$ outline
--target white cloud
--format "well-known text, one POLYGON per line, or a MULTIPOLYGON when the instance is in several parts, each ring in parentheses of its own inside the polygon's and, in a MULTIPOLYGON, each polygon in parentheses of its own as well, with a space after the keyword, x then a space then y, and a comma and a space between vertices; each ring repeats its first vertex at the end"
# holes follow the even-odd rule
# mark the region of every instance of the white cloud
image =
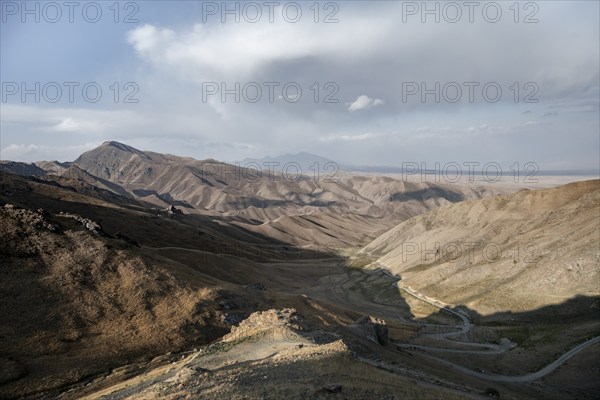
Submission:
POLYGON ((482 134, 497 133, 502 132, 506 130, 506 128, 502 126, 494 126, 487 124, 483 123, 485 124, 481 124, 478 126, 469 126, 469 128, 467 128, 467 132, 470 133, 482 134))
POLYGON ((44 160, 48 160, 71 161, 75 159, 82 153, 98 146, 103 142, 93 142, 80 145, 38 145, 10 144, 1 150, 1 155, 0 159, 7 160, 23 160, 29 162, 44 160))
POLYGON ((386 43, 384 39, 390 32, 394 24, 393 20, 382 21, 380 17, 374 15, 366 16, 349 12, 345 14, 345 23, 335 24, 315 24, 311 18, 303 18, 299 23, 290 23, 284 22, 247 24, 243 23, 209 25, 196 23, 191 29, 174 30, 148 24, 136 28, 127 32, 127 40, 140 57, 162 68, 169 68, 197 81, 226 76, 250 76, 254 73, 258 73, 274 64, 319 57, 328 58, 362 58, 371 52, 380 50, 373 43, 386 43))
POLYGON ((355 101, 351 103, 347 103, 349 112, 353 112, 356 111, 370 108, 382 105, 386 102, 380 99, 373 99, 366 95, 360 95, 355 101))
MULTIPOLYGON (((422 23, 419 15, 412 16, 409 23, 399 23, 403 2, 376 2, 367 7, 361 2, 341 2, 337 24, 314 23, 306 5, 304 19, 296 25, 284 22, 266 23, 213 23, 192 25, 199 15, 176 16, 169 11, 152 15, 151 24, 131 26, 126 38, 133 59, 119 51, 97 59, 93 70, 79 71, 88 79, 133 80, 139 84, 139 105, 107 105, 121 110, 102 110, 106 103, 71 105, 48 104, 13 107, 2 103, 2 148, 40 158, 54 158, 62 156, 35 156, 41 150, 34 147, 5 147, 14 144, 60 146, 115 139, 141 148, 203 158, 230 159, 287 153, 300 148, 336 159, 342 154, 360 154, 361 162, 393 163, 401 157, 441 158, 451 155, 495 157, 499 147, 552 159, 564 149, 564 131, 574 132, 570 155, 576 163, 598 147, 598 38, 597 5, 566 5, 551 1, 543 6, 543 24, 514 24, 509 16, 493 26, 480 20, 476 23, 422 23), (203 102, 200 82, 234 82, 280 82, 274 94, 276 101, 256 103, 223 101, 218 94, 203 102), (436 83, 458 82, 463 90, 459 103, 435 102, 429 94, 423 102, 421 92, 403 99, 404 82, 425 82, 428 89, 436 83), (493 104, 482 100, 482 86, 487 82, 498 82, 503 88, 502 100, 493 104), (296 104, 283 100, 281 85, 292 81, 302 85, 303 96, 296 104), (534 93, 527 82, 536 82, 540 105, 523 105, 524 98, 534 93), (473 104, 468 101, 468 91, 462 82, 478 81, 473 104), (332 92, 323 85, 333 80, 336 84, 335 104, 323 101, 332 92), (232 149, 209 144, 218 143, 245 143, 252 147, 232 149), (503 146, 481 148, 478 134, 503 146), (518 81, 520 103, 514 103, 511 85, 518 81), (554 119, 540 117, 554 105, 558 114, 554 119), (318 101, 313 101, 313 83, 320 83, 318 101), (521 116, 524 107, 532 109, 531 116, 521 116), (539 117, 546 125, 525 122, 539 117), (526 132, 529 138, 524 140, 517 135, 526 132), (580 117, 568 113, 582 111, 580 117)), ((79 66, 58 62, 41 77, 25 68, 21 74, 6 74, 19 80, 35 81, 54 76, 76 77, 79 66)), ((90 58, 100 50, 90 45, 71 55, 90 58)), ((67 50, 82 39, 69 36, 58 42, 67 50)), ((26 48, 23 34, 4 50, 26 48)), ((109 48, 123 46, 119 41, 103 44, 109 48)))
POLYGON ((41 128, 41 129, 59 132, 89 133, 100 133, 104 131, 107 131, 110 125, 104 121, 85 120, 81 120, 69 117, 63 119, 57 124, 48 128, 41 128))
POLYGON ((362 134, 349 135, 347 134, 340 134, 328 135, 321 138, 320 141, 324 142, 345 141, 362 141, 372 139, 378 135, 371 133, 364 133, 362 134))
POLYGON ((158 48, 162 46, 167 46, 175 40, 175 31, 168 29, 158 29, 152 25, 146 24, 128 32, 128 42, 133 45, 138 53, 145 56, 156 50, 158 48))
POLYGON ((357 142, 370 140, 389 139, 395 139, 400 137, 400 133, 394 131, 389 133, 372 133, 370 132, 354 134, 332 134, 324 136, 319 139, 322 142, 357 142))
POLYGON ((46 132, 88 134, 112 134, 115 129, 126 130, 134 126, 144 126, 148 124, 148 119, 134 112, 123 110, 104 110, 80 108, 50 108, 8 104, 3 106, 1 123, 5 130, 10 126, 20 125, 33 131, 46 132))

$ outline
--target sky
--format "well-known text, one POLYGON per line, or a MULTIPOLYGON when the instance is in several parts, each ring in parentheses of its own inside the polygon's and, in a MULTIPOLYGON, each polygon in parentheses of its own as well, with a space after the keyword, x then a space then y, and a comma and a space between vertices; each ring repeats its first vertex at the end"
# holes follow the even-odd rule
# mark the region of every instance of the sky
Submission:
POLYGON ((499 164, 503 167, 533 163, 546 170, 596 169, 600 165, 599 1, 476 2, 347 1, 335 2, 245 2, 155 1, 41 2, 1 1, 0 66, 2 93, 0 116, 0 158, 21 161, 53 160, 68 161, 110 139, 141 149, 197 158, 230 161, 306 151, 347 164, 399 166, 406 162, 422 164, 478 162, 499 164))

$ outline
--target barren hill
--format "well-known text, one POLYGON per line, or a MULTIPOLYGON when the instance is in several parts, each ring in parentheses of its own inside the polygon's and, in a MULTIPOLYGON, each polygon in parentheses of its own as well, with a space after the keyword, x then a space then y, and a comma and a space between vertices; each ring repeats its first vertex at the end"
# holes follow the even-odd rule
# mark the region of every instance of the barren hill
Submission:
POLYGON ((439 208, 401 223, 363 248, 360 252, 376 258, 380 264, 401 277, 401 283, 451 304, 467 306, 482 313, 529 310, 550 304, 557 304, 577 295, 598 296, 600 292, 600 181, 595 180, 569 184, 558 188, 532 191, 522 190, 514 194, 459 203, 439 208))
POLYGON ((88 376, 104 372, 112 366, 136 360, 144 360, 193 343, 206 343, 227 331, 219 316, 218 298, 223 296, 226 284, 147 251, 143 251, 119 239, 101 238, 102 231, 92 229, 92 223, 72 214, 52 215, 5 205, 0 211, 0 267, 2 299, 0 303, 2 348, 2 369, 0 396, 5 397, 8 393, 32 396, 39 391, 57 388, 88 376))
MULTIPOLYGON (((326 171, 316 174, 311 171, 278 169, 272 166, 247 168, 211 160, 197 160, 190 158, 139 150, 125 144, 109 141, 96 148, 84 153, 73 162, 38 162, 33 164, 2 162, 0 172, 37 177, 46 181, 85 188, 85 193, 103 200, 123 204, 128 203, 152 207, 165 208, 172 205, 183 209, 184 213, 225 217, 245 230, 286 242, 303 246, 313 246, 324 244, 340 248, 362 246, 399 222, 437 207, 465 200, 480 198, 514 190, 503 185, 453 184, 426 182, 408 182, 390 177, 366 176, 326 171)), ((314 161, 312 157, 300 152, 298 162, 314 161)), ((291 160, 295 156, 289 155, 286 160, 291 160)))
POLYGON ((237 214, 246 212, 248 218, 268 220, 281 215, 296 215, 315 210, 332 210, 338 212, 351 212, 374 216, 398 217, 403 218, 443 204, 494 194, 496 188, 477 186, 467 187, 429 183, 408 183, 390 178, 342 176, 314 176, 283 172, 276 169, 251 169, 209 160, 199 161, 194 159, 141 151, 117 142, 106 142, 99 147, 81 155, 73 164, 96 177, 122 186, 137 197, 150 200, 154 197, 179 201, 198 209, 237 214))
MULTIPOLYGON (((172 204, 184 208, 184 212, 234 217, 243 228, 295 244, 314 244, 326 240, 338 246, 364 244, 395 223, 442 205, 506 192, 506 188, 489 185, 455 185, 426 182, 407 182, 387 177, 364 177, 345 174, 320 176, 306 176, 273 169, 250 169, 209 160, 200 160, 142 151, 117 142, 106 142, 99 147, 83 154, 63 171, 63 175, 72 175, 76 179, 81 179, 82 171, 86 172, 85 181, 119 194, 162 207, 172 204), (348 229, 348 220, 356 222, 352 233, 348 229)), ((48 164, 38 163, 42 168, 48 164)))

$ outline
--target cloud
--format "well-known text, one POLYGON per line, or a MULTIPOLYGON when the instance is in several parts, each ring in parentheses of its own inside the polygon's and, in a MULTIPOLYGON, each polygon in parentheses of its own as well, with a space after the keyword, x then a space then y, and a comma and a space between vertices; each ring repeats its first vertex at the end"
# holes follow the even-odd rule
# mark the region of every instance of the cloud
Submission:
MULTIPOLYGON (((346 133, 342 134, 331 134, 323 136, 318 140, 322 142, 356 142, 380 140, 388 140, 400 138, 401 136, 399 132, 393 131, 392 132, 376 133, 371 132, 350 134, 346 133)), ((406 140, 409 136, 412 137, 421 136, 425 131, 420 130, 421 128, 406 131, 403 136, 406 140)))
POLYGON ((485 123, 478 126, 470 126, 465 130, 469 134, 481 134, 494 135, 503 134, 511 132, 511 128, 512 129, 516 128, 514 127, 498 125, 492 125, 485 123))
POLYGON ((559 114, 555 111, 551 111, 553 112, 547 112, 542 115, 542 118, 549 117, 554 117, 558 115, 559 114))
POLYGON ((355 101, 351 103, 347 103, 349 112, 352 112, 356 111, 370 108, 382 105, 386 102, 380 99, 375 99, 371 98, 366 95, 360 95, 355 101))
MULTIPOLYGON (((600 108, 600 102, 596 94, 596 98, 594 98, 583 100, 577 98, 559 102, 548 106, 552 109, 557 109, 563 112, 582 113, 597 112, 600 108)), ((558 114, 558 112, 555 113, 558 114)))
POLYGON ((147 56, 158 49, 162 47, 171 45, 175 39, 175 32, 170 29, 161 29, 149 24, 146 24, 128 32, 127 39, 129 43, 133 45, 136 51, 143 56, 147 56))
POLYGON ((478 126, 470 126, 467 130, 467 132, 472 133, 480 132, 484 132, 494 129, 487 124, 482 124, 478 126))
POLYGON ((63 119, 57 124, 53 126, 41 129, 59 132, 87 133, 100 133, 107 130, 109 126, 108 122, 96 120, 98 121, 89 120, 87 121, 75 119, 71 117, 68 117, 63 119))
MULTIPOLYGON (((139 105, 103 103, 2 104, 2 148, 7 145, 67 146, 111 139, 124 141, 136 147, 201 158, 239 159, 304 150, 334 158, 359 156, 357 163, 392 163, 405 156, 433 159, 447 157, 497 157, 498 149, 508 149, 506 157, 537 155, 540 161, 552 160, 568 146, 574 164, 597 158, 598 128, 598 2, 578 2, 567 7, 560 2, 544 2, 542 24, 514 24, 509 12, 496 24, 483 22, 478 14, 476 23, 469 23, 463 7, 463 22, 455 23, 423 23, 419 14, 400 24, 403 2, 346 2, 339 3, 339 24, 314 23, 308 2, 301 22, 290 24, 276 17, 276 23, 201 23, 197 5, 189 4, 188 13, 174 13, 159 3, 145 22, 116 30, 109 26, 59 37, 60 52, 50 47, 35 59, 57 57, 56 63, 39 70, 21 66, 40 64, 22 59, 18 49, 29 48, 43 35, 4 35, 0 40, 7 59, 24 62, 3 62, 3 78, 18 81, 60 80, 107 80, 105 99, 111 98, 110 83, 134 81, 139 85, 139 105), (263 100, 253 105, 246 101, 222 100, 221 92, 203 101, 202 82, 236 83, 258 82, 263 89, 263 99, 268 97, 264 82, 280 82, 272 103, 263 100), (417 93, 404 100, 403 83, 416 82, 418 90, 457 81, 463 95, 457 103, 447 102, 443 89, 438 103, 433 95, 417 93), (500 84, 504 95, 497 104, 484 101, 481 90, 487 81, 500 84), (288 82, 297 82, 302 88, 302 97, 294 103, 283 100, 281 87, 288 82), (476 81, 473 103, 469 101, 469 91, 463 83, 476 81), (74 44, 93 42, 99 46, 76 46, 78 52, 70 51, 74 44), (538 105, 523 103, 527 95, 539 100, 538 105), (559 113, 555 118, 540 118, 547 110, 559 113), (65 71, 64 59, 80 60, 65 71), (243 143, 232 149, 217 143, 243 143), (575 132, 565 147, 566 131, 575 132), (329 103, 323 100, 330 95, 339 102, 329 103), (525 124, 535 118, 545 123, 525 124), (518 93, 511 89, 516 81, 519 85, 518 93), (335 81, 335 91, 325 86, 335 81), (109 51, 98 53, 100 44, 109 51), (476 139, 485 135, 486 144, 476 139), (95 41, 99 36, 112 40, 95 41)), ((35 157, 39 148, 12 147, 8 150, 35 157)))
POLYGON ((114 134, 115 129, 126 130, 134 126, 148 126, 149 121, 143 116, 131 111, 123 110, 102 110, 98 109, 53 107, 45 108, 22 105, 5 104, 2 111, 2 125, 5 130, 11 126, 19 125, 33 132, 92 134, 114 134))
POLYGON ((363 133, 361 134, 356 134, 352 135, 346 134, 339 134, 329 135, 325 136, 320 139, 323 142, 347 141, 362 141, 372 139, 381 135, 377 135, 372 133, 363 133))
POLYGON ((30 162, 44 160, 56 160, 63 161, 67 160, 71 161, 75 159, 82 153, 92 149, 100 145, 102 141, 97 142, 93 142, 77 145, 56 145, 10 144, 3 149, 1 158, 7 160, 26 160, 30 162))
MULTIPOLYGON (((143 25, 127 32, 127 42, 132 45, 138 55, 158 66, 174 69, 188 77, 193 76, 201 79, 214 78, 218 76, 249 76, 273 64, 320 57, 327 58, 342 55, 346 57, 366 53, 375 41, 382 40, 389 29, 391 21, 376 24, 375 17, 352 26, 339 24, 315 24, 311 19, 303 19, 298 23, 219 24, 215 25, 196 24, 190 29, 173 30, 150 24, 143 25), (362 35, 353 41, 353 49, 346 45, 348 35, 353 29, 362 35)), ((354 19, 352 15, 348 15, 348 19, 354 19)))

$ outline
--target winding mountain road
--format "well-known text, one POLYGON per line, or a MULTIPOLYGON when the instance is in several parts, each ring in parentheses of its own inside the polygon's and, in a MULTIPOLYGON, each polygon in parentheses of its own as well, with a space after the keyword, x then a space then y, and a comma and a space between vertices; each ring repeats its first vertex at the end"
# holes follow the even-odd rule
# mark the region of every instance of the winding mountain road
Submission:
MULTIPOLYGON (((434 359, 447 365, 454 369, 462 372, 474 377, 491 381, 516 383, 521 382, 527 382, 537 380, 552 372, 578 353, 593 344, 600 343, 600 336, 596 336, 572 348, 550 363, 538 371, 518 376, 502 375, 494 375, 486 374, 472 370, 454 363, 431 355, 423 354, 423 356, 434 359)), ((450 309, 442 301, 425 296, 409 287, 394 282, 392 285, 397 288, 406 292, 416 298, 460 318, 462 322, 459 331, 440 334, 433 334, 437 338, 444 340, 449 340, 448 337, 464 333, 468 333, 472 326, 467 316, 461 312, 450 309)), ((405 344, 396 344, 398 347, 410 349, 411 348, 434 352, 446 352, 468 354, 500 354, 515 348, 516 344, 509 342, 504 342, 499 345, 462 342, 459 344, 481 347, 486 347, 488 351, 476 351, 448 348, 443 348, 419 345, 405 344)), ((391 268, 379 261, 375 262, 381 269, 383 273, 390 277, 395 278, 392 274, 387 271, 391 268)), ((431 334, 423 336, 433 336, 431 334)))
POLYGON ((422 354, 423 356, 434 359, 445 364, 454 369, 474 377, 491 381, 515 383, 534 381, 540 379, 552 372, 578 353, 593 344, 600 343, 600 336, 597 336, 584 342, 569 350, 557 359, 536 372, 526 374, 517 376, 503 375, 491 375, 478 372, 459 365, 452 362, 428 355, 422 354))
MULTIPOLYGON (((437 333, 435 334, 437 338, 444 338, 461 334, 467 334, 470 330, 472 325, 467 316, 461 312, 453 310, 447 307, 447 305, 436 299, 433 299, 418 292, 407 286, 400 284, 396 281, 391 285, 405 292, 418 299, 457 317, 462 321, 462 325, 458 325, 459 331, 443 333, 441 334, 437 333)), ((398 279, 389 273, 390 267, 379 261, 376 261, 376 263, 383 273, 392 278, 398 279)))

